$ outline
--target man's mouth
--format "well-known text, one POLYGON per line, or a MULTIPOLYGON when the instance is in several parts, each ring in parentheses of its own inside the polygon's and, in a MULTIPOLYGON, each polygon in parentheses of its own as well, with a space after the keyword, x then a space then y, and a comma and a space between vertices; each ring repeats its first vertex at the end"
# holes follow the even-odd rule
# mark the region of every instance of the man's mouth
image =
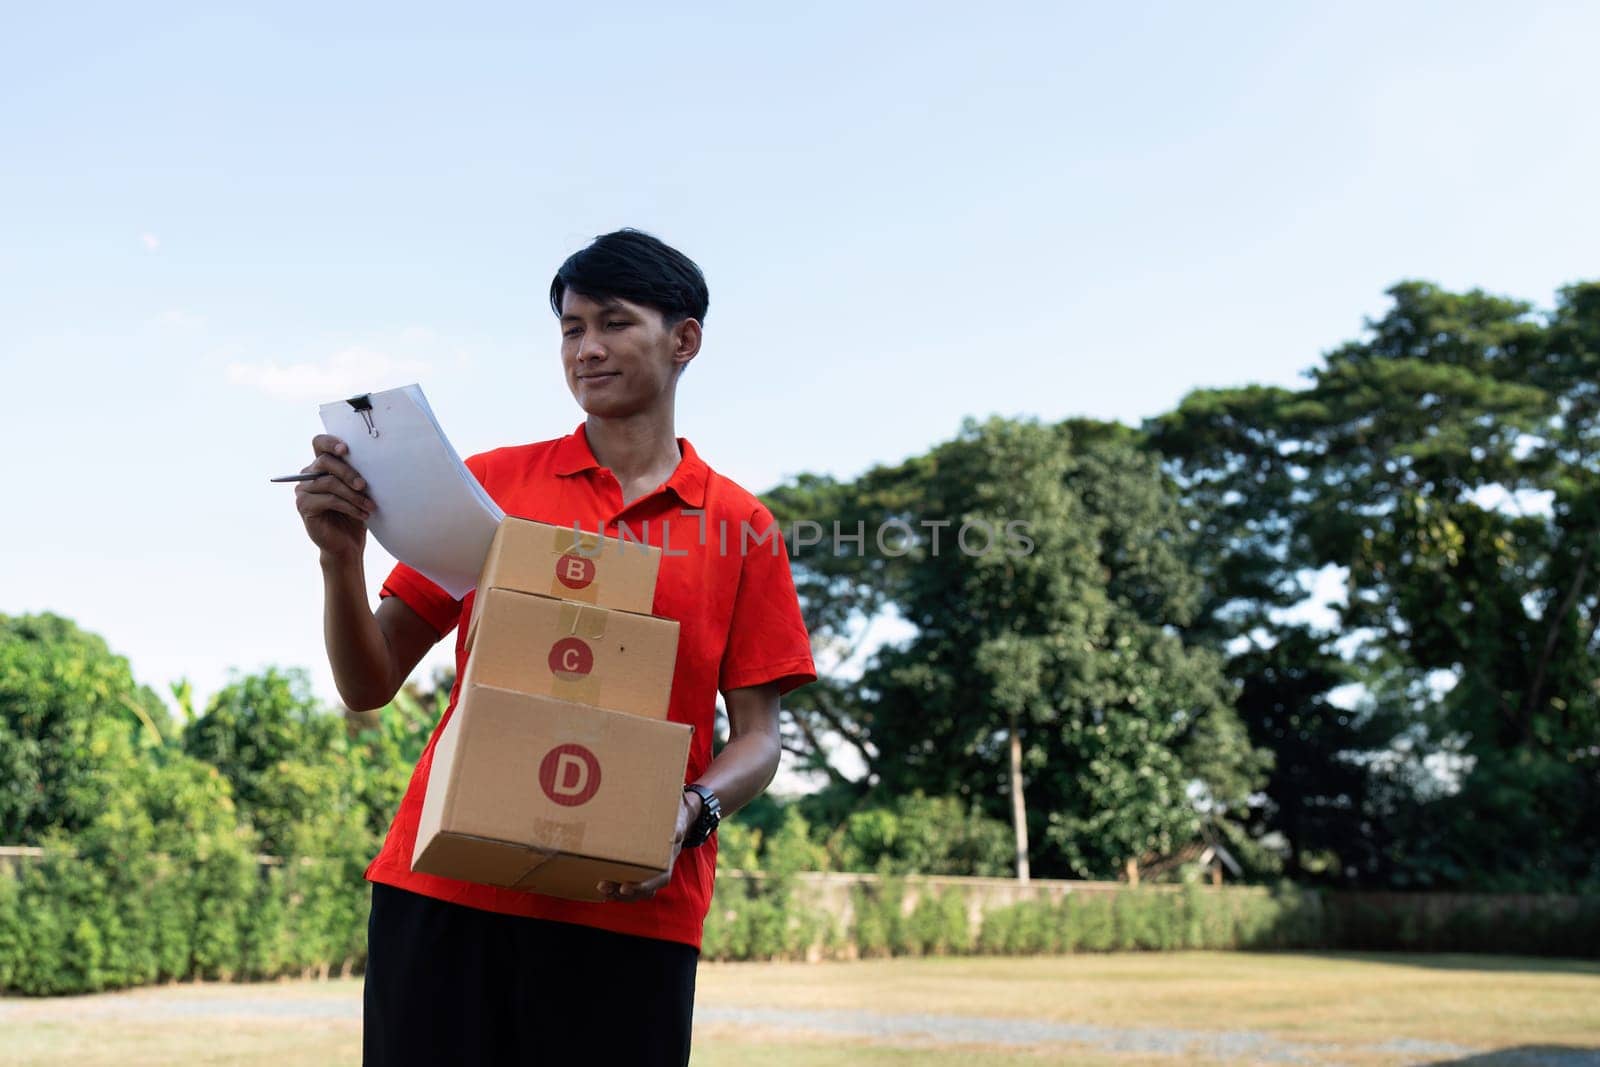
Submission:
POLYGON ((620 376, 618 372, 598 372, 600 373, 583 374, 577 375, 578 381, 591 383, 599 381, 608 380, 620 376))

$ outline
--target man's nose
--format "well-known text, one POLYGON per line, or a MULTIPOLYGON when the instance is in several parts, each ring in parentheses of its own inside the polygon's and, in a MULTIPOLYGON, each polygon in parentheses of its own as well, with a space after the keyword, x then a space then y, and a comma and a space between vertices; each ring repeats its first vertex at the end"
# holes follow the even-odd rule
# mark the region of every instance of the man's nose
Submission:
POLYGON ((579 348, 576 359, 580 362, 589 362, 605 358, 606 354, 603 345, 598 341, 592 341, 586 335, 580 342, 579 348))

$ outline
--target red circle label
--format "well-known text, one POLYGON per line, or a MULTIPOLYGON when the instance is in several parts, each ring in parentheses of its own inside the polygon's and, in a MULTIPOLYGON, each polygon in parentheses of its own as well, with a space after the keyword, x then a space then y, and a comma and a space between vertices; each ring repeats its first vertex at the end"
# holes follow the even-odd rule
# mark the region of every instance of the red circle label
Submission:
POLYGON ((594 658, 592 650, 582 639, 575 637, 566 637, 553 644, 548 657, 548 666, 551 671, 560 677, 579 676, 586 676, 593 670, 594 658))
POLYGON ((599 762, 593 753, 582 745, 567 743, 552 748, 542 759, 539 770, 539 781, 542 790, 551 801, 564 806, 576 806, 585 803, 594 797, 600 786, 601 774, 599 762))
POLYGON ((556 564, 556 578, 563 585, 572 589, 583 589, 593 582, 596 573, 595 560, 570 553, 560 557, 556 564))

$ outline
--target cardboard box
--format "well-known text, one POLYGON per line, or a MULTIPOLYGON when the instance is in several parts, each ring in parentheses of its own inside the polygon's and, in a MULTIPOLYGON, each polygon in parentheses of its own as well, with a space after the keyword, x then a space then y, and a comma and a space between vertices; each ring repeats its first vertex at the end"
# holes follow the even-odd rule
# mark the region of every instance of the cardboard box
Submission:
POLYGON ((435 749, 412 861, 412 870, 480 883, 585 900, 602 900, 594 888, 597 881, 644 881, 664 871, 669 863, 692 728, 469 682, 435 749))
POLYGON ((678 623, 674 620, 604 609, 533 594, 493 588, 478 594, 481 617, 468 659, 468 680, 485 685, 556 698, 657 719, 666 719, 677 652, 678 623))
POLYGON ((660 548, 565 527, 507 516, 498 527, 481 570, 477 588, 479 593, 468 628, 468 647, 472 644, 481 608, 482 592, 492 588, 501 588, 583 602, 604 608, 646 614, 651 612, 661 556, 660 548))

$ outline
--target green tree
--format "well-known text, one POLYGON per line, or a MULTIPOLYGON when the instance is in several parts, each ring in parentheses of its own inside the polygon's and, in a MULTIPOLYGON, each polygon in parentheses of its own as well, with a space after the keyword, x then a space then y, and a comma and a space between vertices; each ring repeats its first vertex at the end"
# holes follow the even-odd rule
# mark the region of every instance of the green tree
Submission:
POLYGON ((408 681, 389 704, 372 712, 345 712, 353 774, 359 798, 371 832, 382 835, 392 820, 426 744, 447 707, 454 680, 454 670, 440 670, 427 686, 408 681))
POLYGON ((361 813, 361 762, 355 755, 343 722, 314 699, 304 672, 271 670, 237 678, 212 698, 205 713, 186 726, 182 742, 187 753, 217 768, 229 783, 241 813, 259 833, 263 850, 275 856, 306 855, 307 826, 336 824, 343 812, 354 809, 361 813))
MULTIPOLYGON (((1369 694, 1360 715, 1393 726, 1395 742, 1366 762, 1373 776, 1338 836, 1356 845, 1360 827, 1380 819, 1392 841, 1380 861, 1340 859, 1345 868, 1391 884, 1570 886, 1600 877, 1596 811, 1600 811, 1600 694, 1591 683, 1600 672, 1594 638, 1600 602, 1596 533, 1600 526, 1600 438, 1595 381, 1600 365, 1600 286, 1564 289, 1553 312, 1539 316, 1529 305, 1477 292, 1454 294, 1415 281, 1391 288, 1392 307, 1363 336, 1332 351, 1301 390, 1228 390, 1197 393, 1152 427, 1152 442, 1174 461, 1186 489, 1215 502, 1211 522, 1244 535, 1212 554, 1211 573, 1242 579, 1231 587, 1222 581, 1212 630, 1246 637, 1250 615, 1270 617, 1274 599, 1292 599, 1305 573, 1329 566, 1343 568, 1349 589, 1338 619, 1343 647, 1369 694), (1235 617, 1222 608, 1232 598, 1251 606, 1235 617)), ((1324 746, 1324 779, 1336 777, 1337 746, 1324 746)), ((1290 686, 1284 699, 1321 700, 1290 686)))
POLYGON ((924 874, 1002 877, 1013 869, 1012 833, 1004 822, 984 814, 981 808, 952 797, 927 797, 919 792, 894 799, 888 806, 854 811, 827 841, 833 868, 849 871, 877 871, 889 874, 924 874))
POLYGON ((1281 834, 1286 850, 1282 873, 1297 881, 1355 882, 1381 873, 1392 830, 1378 814, 1384 781, 1370 764, 1373 754, 1387 750, 1399 729, 1392 718, 1367 710, 1345 708, 1330 700, 1331 691, 1351 681, 1358 672, 1339 655, 1328 638, 1300 625, 1283 624, 1273 628, 1271 643, 1253 644, 1234 658, 1229 667, 1242 680, 1237 708, 1255 743, 1274 752, 1274 765, 1264 790, 1269 802, 1255 811, 1250 830, 1257 839, 1273 832, 1281 834))
POLYGON ((384 745, 374 746, 353 734, 342 719, 315 701, 303 672, 271 670, 238 678, 212 698, 205 713, 184 730, 184 746, 191 754, 216 766, 231 784, 242 816, 259 832, 261 849, 281 862, 278 891, 293 904, 293 936, 286 945, 253 949, 287 968, 325 975, 333 965, 345 966, 362 955, 362 921, 369 898, 361 889, 363 872, 392 813, 387 798, 403 787, 404 772, 384 745))
POLYGON ((847 538, 870 527, 883 517, 873 493, 856 482, 803 473, 762 498, 789 538, 795 583, 819 668, 819 679, 783 699, 781 741, 797 770, 825 777, 823 816, 832 825, 864 802, 878 754, 871 739, 868 708, 855 678, 875 621, 889 605, 888 561, 872 554, 833 551, 835 531, 847 538), (836 746, 868 768, 867 775, 854 780, 843 773, 832 756, 836 746))
POLYGON ((1130 430, 1086 421, 1052 426, 999 419, 965 425, 961 436, 899 466, 874 469, 850 485, 799 480, 791 492, 778 491, 781 515, 797 515, 807 505, 835 510, 809 516, 826 528, 837 516, 866 525, 865 551, 837 551, 829 538, 811 549, 797 544, 798 585, 826 635, 847 630, 859 616, 889 604, 917 630, 909 642, 880 650, 854 688, 842 731, 866 758, 871 786, 893 795, 921 791, 979 802, 1002 819, 1023 808, 1041 871, 1103 875, 1147 851, 1163 851, 1198 832, 1203 818, 1227 818, 1259 775, 1262 760, 1236 725, 1216 728, 1233 714, 1215 655, 1185 646, 1174 630, 1193 613, 1201 590, 1182 554, 1187 531, 1167 480, 1130 430), (903 524, 880 543, 872 534, 887 519, 903 524), (810 599, 838 594, 844 603, 812 607, 810 599))
POLYGON ((127 660, 113 654, 103 640, 59 616, 0 617, 0 841, 35 845, 50 830, 71 834, 88 826, 122 785, 144 750, 160 747, 173 730, 166 710, 154 693, 134 681, 127 660))

